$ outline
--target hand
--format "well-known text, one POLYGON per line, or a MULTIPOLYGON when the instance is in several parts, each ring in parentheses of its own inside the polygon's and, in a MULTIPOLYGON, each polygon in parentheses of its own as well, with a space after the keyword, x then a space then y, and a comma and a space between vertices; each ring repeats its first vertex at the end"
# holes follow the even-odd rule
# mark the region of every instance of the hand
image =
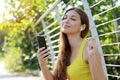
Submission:
POLYGON ((98 46, 96 42, 95 38, 90 38, 88 41, 88 46, 87 51, 88 49, 88 54, 91 55, 96 54, 94 53, 98 52, 98 46))
POLYGON ((103 68, 102 67, 102 63, 101 56, 99 52, 97 42, 96 44, 95 38, 90 38, 88 41, 88 45, 87 49, 88 53, 88 62, 90 67, 90 71, 92 76, 92 80, 106 80, 106 78, 104 74, 103 68))
POLYGON ((47 48, 46 50, 45 47, 41 47, 43 48, 39 48, 37 52, 37 57, 40 64, 45 64, 46 60, 50 57, 50 52, 47 48))

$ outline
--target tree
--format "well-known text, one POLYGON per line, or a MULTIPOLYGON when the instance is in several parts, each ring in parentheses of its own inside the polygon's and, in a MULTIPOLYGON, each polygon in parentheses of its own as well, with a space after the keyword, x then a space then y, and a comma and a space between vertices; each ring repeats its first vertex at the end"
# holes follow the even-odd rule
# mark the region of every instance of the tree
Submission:
MULTIPOLYGON (((12 48, 17 48, 19 52, 20 56, 19 56, 21 61, 22 61, 22 66, 26 69, 38 69, 38 64, 36 59, 37 58, 32 56, 36 53, 36 45, 37 47, 36 40, 36 36, 34 31, 34 27, 33 26, 37 20, 46 10, 49 6, 48 4, 54 3, 52 2, 55 0, 39 0, 41 1, 37 0, 5 0, 7 5, 6 6, 7 11, 8 9, 9 15, 13 16, 13 18, 8 20, 7 21, 6 16, 4 17, 4 21, 2 22, 5 22, 0 24, 1 30, 2 33, 4 29, 5 31, 6 29, 5 35, 3 35, 1 43, 4 41, 5 44, 2 45, 4 45, 3 49, 4 48, 6 54, 9 54, 9 51, 7 51, 8 47, 12 52, 12 48), (35 65, 32 65, 33 64, 35 65)), ((38 27, 39 25, 35 28, 39 31, 43 28, 38 27)), ((17 64, 20 65, 21 65, 21 64, 17 64)), ((5 15, 7 14, 3 14, 5 15)), ((9 59, 8 60, 9 62, 9 59)))

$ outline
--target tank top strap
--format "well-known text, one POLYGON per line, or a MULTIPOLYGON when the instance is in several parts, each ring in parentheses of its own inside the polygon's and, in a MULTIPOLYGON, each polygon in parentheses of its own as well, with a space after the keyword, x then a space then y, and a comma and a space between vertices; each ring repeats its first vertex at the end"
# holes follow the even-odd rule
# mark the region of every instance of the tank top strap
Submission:
POLYGON ((88 39, 84 38, 80 47, 79 52, 78 50, 78 55, 81 60, 84 60, 82 59, 84 48, 87 42, 87 40, 88 39))

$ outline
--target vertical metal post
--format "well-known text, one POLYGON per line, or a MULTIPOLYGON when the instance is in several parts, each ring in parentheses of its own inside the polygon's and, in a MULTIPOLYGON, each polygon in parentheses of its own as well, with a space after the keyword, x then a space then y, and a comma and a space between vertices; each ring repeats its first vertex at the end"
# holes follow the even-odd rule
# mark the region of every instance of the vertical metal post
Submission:
MULTIPOLYGON (((113 20, 114 24, 115 31, 119 31, 118 27, 118 23, 116 19, 114 22, 113 20)), ((120 32, 117 32, 116 35, 118 43, 119 41, 120 43, 120 32)), ((115 20, 116 18, 116 16, 115 11, 116 10, 112 9, 112 13, 115 20)), ((114 3, 113 0, 111 0, 112 7, 114 7, 114 3)), ((119 50, 119 54, 120 52, 120 44, 118 44, 119 50)))
POLYGON ((45 20, 42 20, 42 24, 46 34, 47 39, 49 44, 50 50, 52 61, 52 67, 53 67, 55 63, 55 59, 54 56, 55 58, 53 47, 52 49, 52 45, 50 37, 48 31, 46 27, 46 25, 44 21, 45 20))
POLYGON ((104 56, 103 55, 102 48, 101 48, 99 39, 97 31, 96 26, 94 22, 90 8, 88 3, 87 0, 82 0, 85 11, 89 18, 90 24, 90 28, 93 38, 94 36, 97 42, 100 53, 100 54, 102 58, 102 64, 104 72, 107 78, 107 80, 108 80, 106 67, 105 64, 104 56))
POLYGON ((59 12, 58 7, 56 7, 55 10, 58 20, 59 24, 61 22, 61 18, 59 12))

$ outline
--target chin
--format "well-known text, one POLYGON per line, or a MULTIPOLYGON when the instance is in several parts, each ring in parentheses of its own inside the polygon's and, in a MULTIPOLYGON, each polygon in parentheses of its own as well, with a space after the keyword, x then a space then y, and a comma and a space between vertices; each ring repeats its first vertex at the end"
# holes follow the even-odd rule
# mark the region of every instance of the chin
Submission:
POLYGON ((62 33, 68 33, 70 31, 66 30, 61 30, 62 33))
POLYGON ((60 31, 65 34, 70 34, 72 32, 68 31, 60 31))

